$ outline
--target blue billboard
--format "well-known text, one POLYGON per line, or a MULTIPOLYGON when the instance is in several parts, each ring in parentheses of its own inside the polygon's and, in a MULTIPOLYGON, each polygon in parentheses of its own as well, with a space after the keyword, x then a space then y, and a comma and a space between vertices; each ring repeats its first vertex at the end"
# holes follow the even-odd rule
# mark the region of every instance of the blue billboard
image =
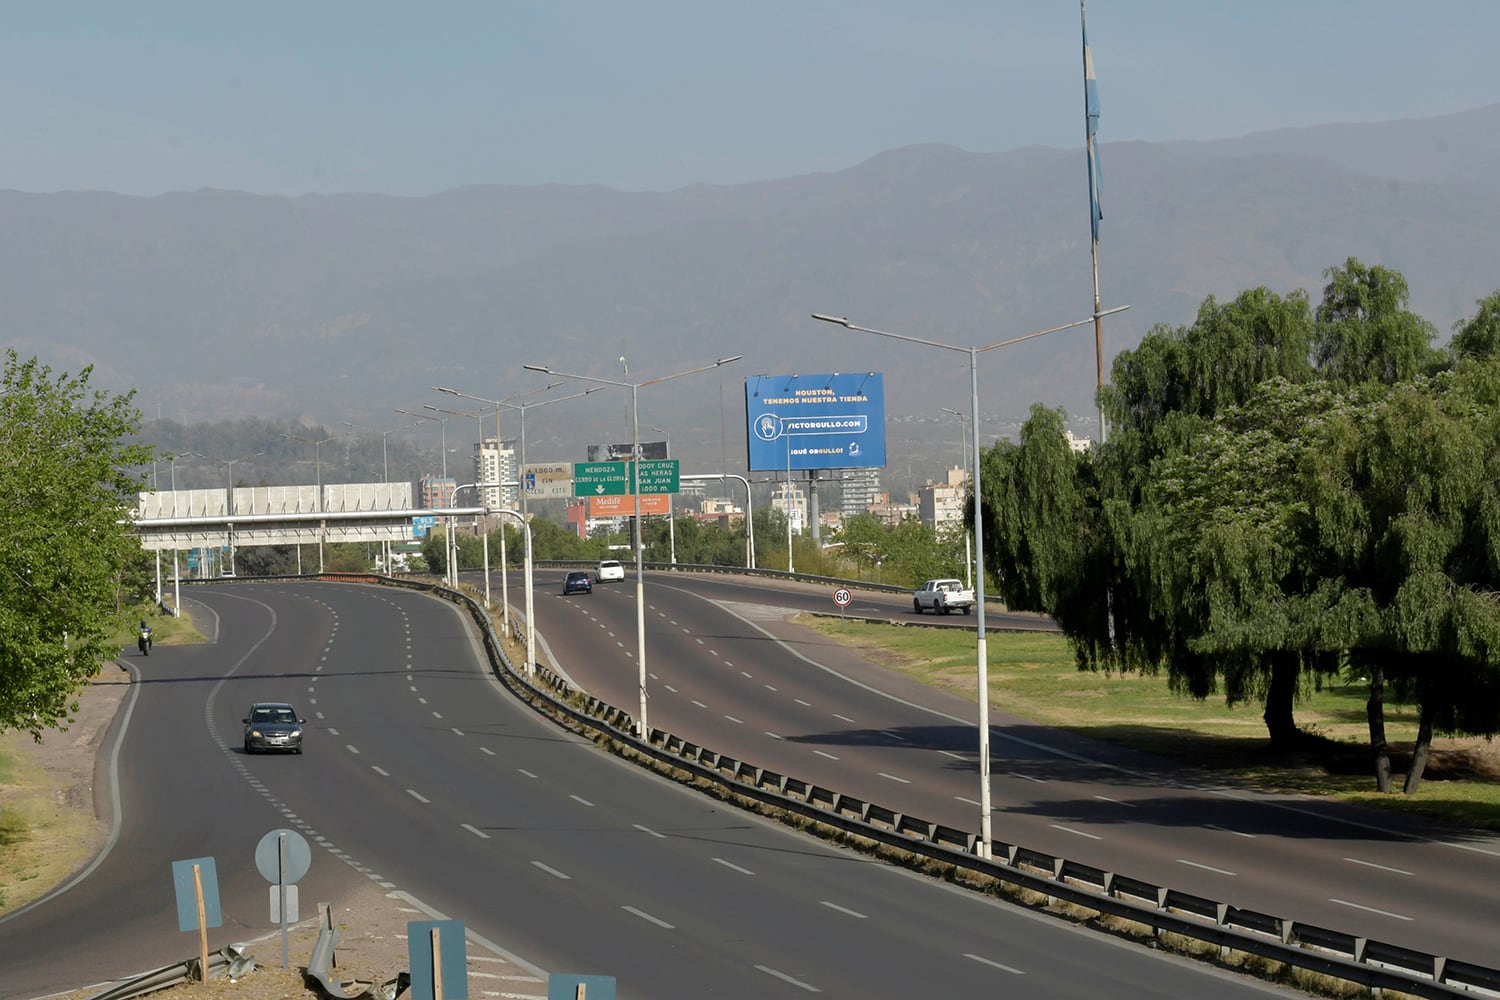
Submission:
POLYGON ((883 376, 878 373, 830 374, 752 375, 745 380, 748 453, 749 471, 773 471, 884 467, 886 463, 883 376))

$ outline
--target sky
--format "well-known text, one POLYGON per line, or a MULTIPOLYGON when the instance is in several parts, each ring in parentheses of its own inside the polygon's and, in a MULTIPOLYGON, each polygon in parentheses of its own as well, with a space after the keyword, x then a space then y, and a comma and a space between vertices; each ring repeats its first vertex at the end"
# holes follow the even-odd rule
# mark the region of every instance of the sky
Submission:
MULTIPOLYGON (((918 143, 947 143, 975 152, 1082 145, 1084 132, 1079 5, 1075 0, 518 0, 398 2, 387 0, 265 0, 236 4, 182 0, 11 0, 0 45, 0 188, 37 192, 92 189, 142 195, 210 187, 274 194, 360 191, 419 196, 472 184, 597 184, 625 190, 669 190, 695 183, 726 184, 843 169, 885 150, 918 143)), ((1500 2, 1481 0, 1088 0, 1087 19, 1100 93, 1102 142, 1212 139, 1283 127, 1441 115, 1500 102, 1500 74, 1488 68, 1500 26, 1500 2)))

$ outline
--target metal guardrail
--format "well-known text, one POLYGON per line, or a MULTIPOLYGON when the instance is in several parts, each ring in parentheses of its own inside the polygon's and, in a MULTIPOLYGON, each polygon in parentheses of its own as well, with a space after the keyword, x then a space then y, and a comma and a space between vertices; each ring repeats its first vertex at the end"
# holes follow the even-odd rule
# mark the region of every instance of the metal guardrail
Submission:
MULTIPOLYGON (((88 1000, 132 1000, 176 985, 199 980, 200 958, 196 956, 183 962, 162 967, 115 983, 103 991, 92 996, 88 1000)), ((212 980, 226 975, 240 977, 256 968, 255 960, 246 952, 244 945, 231 944, 210 955, 208 966, 208 979, 212 980)))
POLYGON ((512 665, 481 605, 468 595, 437 586, 383 578, 383 582, 427 590, 466 606, 480 631, 498 677, 524 697, 541 701, 579 727, 607 737, 666 766, 682 769, 724 790, 851 835, 1065 903, 1149 927, 1155 940, 1165 932, 1219 948, 1221 954, 1240 952, 1377 990, 1388 989, 1435 1000, 1500 995, 1500 970, 1236 906, 1017 845, 993 842, 993 860, 976 857, 977 835, 912 816, 740 760, 653 728, 645 741, 636 737, 630 713, 574 688, 547 668, 536 664, 535 680, 512 665))

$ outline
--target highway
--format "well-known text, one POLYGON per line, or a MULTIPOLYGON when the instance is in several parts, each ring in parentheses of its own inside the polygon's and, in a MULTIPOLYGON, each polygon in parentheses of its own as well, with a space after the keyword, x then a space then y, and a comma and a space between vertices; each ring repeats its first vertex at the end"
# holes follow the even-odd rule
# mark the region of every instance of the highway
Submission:
MULTIPOLYGON (((1291 994, 943 886, 755 819, 632 767, 550 724, 506 694, 488 674, 461 615, 445 602, 411 591, 362 585, 240 583, 190 588, 186 598, 215 641, 200 647, 161 647, 139 666, 142 677, 120 722, 119 767, 122 817, 119 838, 88 878, 56 897, 0 923, 0 994, 26 998, 180 960, 195 951, 195 936, 177 932, 169 868, 172 859, 216 857, 226 926, 211 933, 211 947, 268 931, 267 887, 253 868, 253 846, 270 828, 296 828, 314 844, 313 864, 301 890, 307 906, 362 880, 405 891, 515 954, 530 969, 616 975, 621 998, 770 998, 808 995, 888 998, 1011 994, 1048 998, 1246 997, 1291 994), (243 709, 255 700, 289 700, 309 719, 303 756, 245 756, 239 748, 243 709)), ((580 634, 581 612, 549 603, 580 634)), ((508 996, 546 995, 534 985, 501 991, 508 996)), ((613 645, 590 635, 592 656, 613 645)))
MULTIPOLYGON (((996 712, 991 717, 993 819, 994 837, 1233 904, 1482 964, 1495 964, 1495 932, 1500 925, 1500 842, 1488 837, 1469 837, 1414 819, 1326 800, 1232 790, 1169 762, 1056 731, 996 712)), ((979 830, 975 705, 877 668, 817 633, 784 622, 786 608, 833 612, 832 587, 717 575, 647 573, 647 659, 651 725, 744 760, 913 815, 973 832, 979 830)), ((634 714, 638 703, 633 580, 564 598, 550 571, 539 571, 537 618, 549 649, 576 683, 634 714)), ((848 613, 916 621, 905 595, 857 591, 848 613)), ((920 620, 973 629, 972 617, 920 620)))

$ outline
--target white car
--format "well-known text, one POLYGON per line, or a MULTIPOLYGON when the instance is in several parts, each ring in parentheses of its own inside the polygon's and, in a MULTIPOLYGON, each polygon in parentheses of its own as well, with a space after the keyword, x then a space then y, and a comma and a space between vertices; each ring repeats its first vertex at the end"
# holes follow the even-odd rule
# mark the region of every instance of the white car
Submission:
POLYGON ((596 575, 598 582, 623 581, 625 577, 624 567, 619 560, 603 560, 598 563, 596 575))

